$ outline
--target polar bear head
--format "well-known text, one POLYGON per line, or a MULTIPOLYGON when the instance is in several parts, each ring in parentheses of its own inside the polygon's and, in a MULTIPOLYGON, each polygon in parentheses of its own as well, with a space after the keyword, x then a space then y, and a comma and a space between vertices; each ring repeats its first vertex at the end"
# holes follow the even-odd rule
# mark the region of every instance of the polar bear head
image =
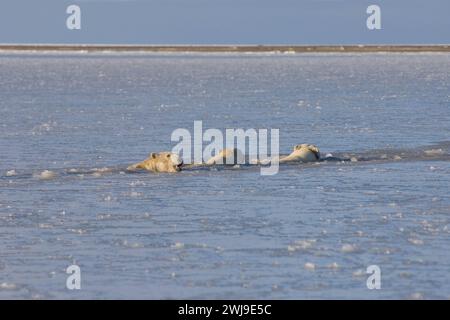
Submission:
POLYGON ((154 166, 154 171, 163 172, 177 172, 181 171, 181 169, 183 162, 177 154, 169 152, 161 152, 157 153, 150 153, 148 160, 153 168, 154 166))
POLYGON ((294 147, 293 153, 294 153, 305 158, 305 160, 314 161, 312 160, 316 161, 320 159, 320 152, 318 147, 314 145, 310 144, 299 144, 294 147))
POLYGON ((170 152, 161 152, 159 153, 151 153, 148 158, 141 162, 130 166, 126 169, 129 171, 133 171, 141 169, 154 172, 180 172, 183 165, 183 162, 178 155, 170 152))

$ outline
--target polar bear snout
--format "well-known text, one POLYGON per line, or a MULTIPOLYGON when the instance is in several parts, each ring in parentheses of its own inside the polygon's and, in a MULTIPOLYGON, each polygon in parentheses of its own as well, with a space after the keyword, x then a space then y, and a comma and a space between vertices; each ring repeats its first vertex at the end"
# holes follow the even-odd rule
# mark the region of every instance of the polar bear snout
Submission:
POLYGON ((173 165, 179 167, 177 166, 181 166, 183 165, 183 161, 182 160, 177 154, 171 153, 169 154, 168 155, 168 156, 170 159, 173 165))
POLYGON ((179 156, 179 155, 172 153, 171 153, 166 156, 169 158, 176 171, 181 171, 181 169, 184 163, 182 159, 179 156))

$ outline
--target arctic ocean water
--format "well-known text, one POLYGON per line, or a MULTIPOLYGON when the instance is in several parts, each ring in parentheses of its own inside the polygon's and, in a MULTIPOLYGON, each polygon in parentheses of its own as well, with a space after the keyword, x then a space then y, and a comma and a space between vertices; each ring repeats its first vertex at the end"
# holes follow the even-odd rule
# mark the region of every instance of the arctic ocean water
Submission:
POLYGON ((310 298, 450 298, 450 165, 449 156, 450 124, 450 54, 113 54, 1 54, 0 59, 0 298, 107 298, 260 298, 287 299, 310 298), (125 173, 120 169, 145 158, 151 152, 170 150, 174 145, 169 138, 175 128, 193 129, 194 120, 202 120, 204 128, 280 128, 280 151, 287 154, 296 143, 316 143, 323 153, 356 156, 361 162, 284 165, 276 176, 261 176, 258 168, 187 170, 177 174, 125 173), (81 290, 66 290, 66 268, 73 263, 81 266, 81 290), (381 267, 381 290, 368 290, 366 269, 370 264, 381 267))

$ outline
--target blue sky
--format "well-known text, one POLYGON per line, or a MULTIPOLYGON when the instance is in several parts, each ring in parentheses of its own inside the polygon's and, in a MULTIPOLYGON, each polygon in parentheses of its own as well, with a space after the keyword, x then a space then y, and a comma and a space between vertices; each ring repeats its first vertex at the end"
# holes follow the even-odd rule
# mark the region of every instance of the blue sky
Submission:
POLYGON ((1 0, 0 5, 0 43, 96 43, 111 44, 115 43, 130 44, 360 44, 450 44, 450 0, 256 0, 80 0, 76 1, 56 0, 1 0), (66 26, 66 8, 71 4, 80 5, 82 12, 82 30, 68 30, 66 26), (366 26, 366 9, 371 3, 381 6, 382 30, 368 30, 366 26))

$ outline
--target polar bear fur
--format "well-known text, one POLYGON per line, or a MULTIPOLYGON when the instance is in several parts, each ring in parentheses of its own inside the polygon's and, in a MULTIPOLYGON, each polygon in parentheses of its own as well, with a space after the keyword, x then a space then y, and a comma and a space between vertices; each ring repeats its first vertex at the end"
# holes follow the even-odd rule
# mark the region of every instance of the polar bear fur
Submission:
POLYGON ((279 163, 288 162, 315 162, 320 160, 320 152, 317 146, 309 144, 301 144, 295 146, 293 152, 289 155, 280 159, 279 163))
POLYGON ((227 148, 222 150, 215 156, 206 161, 206 165, 212 165, 219 164, 232 165, 241 164, 245 163, 245 158, 241 151, 239 149, 235 148, 227 148))
POLYGON ((132 171, 141 169, 153 172, 169 172, 169 173, 182 171, 181 169, 183 162, 178 155, 173 153, 167 152, 161 152, 159 153, 151 153, 147 159, 141 162, 128 167, 127 170, 132 171))

